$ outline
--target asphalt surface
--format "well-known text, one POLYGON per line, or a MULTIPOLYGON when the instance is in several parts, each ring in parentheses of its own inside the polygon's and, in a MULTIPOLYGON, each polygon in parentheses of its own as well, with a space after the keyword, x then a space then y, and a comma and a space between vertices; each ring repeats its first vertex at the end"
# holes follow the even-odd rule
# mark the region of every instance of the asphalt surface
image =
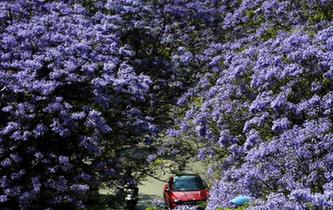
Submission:
MULTIPOLYGON (((139 186, 139 201, 137 206, 137 210, 144 210, 149 207, 154 199, 162 199, 163 197, 163 193, 162 195, 164 184, 164 182, 162 182, 153 178, 149 177, 148 177, 146 181, 142 182, 139 186)), ((166 177, 161 177, 164 178, 166 177)))

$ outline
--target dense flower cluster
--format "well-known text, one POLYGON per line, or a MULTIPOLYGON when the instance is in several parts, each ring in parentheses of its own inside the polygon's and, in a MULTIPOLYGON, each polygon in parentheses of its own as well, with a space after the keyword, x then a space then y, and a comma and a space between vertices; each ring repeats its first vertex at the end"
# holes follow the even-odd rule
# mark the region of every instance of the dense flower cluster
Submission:
POLYGON ((181 139, 196 138, 195 149, 199 159, 213 161, 209 173, 219 175, 219 181, 213 186, 207 209, 229 206, 230 199, 239 194, 245 194, 253 198, 251 209, 276 209, 333 208, 333 136, 332 132, 333 108, 333 54, 332 1, 250 0, 237 1, 231 0, 105 0, 97 1, 65 0, 61 1, 25 0, 0 1, 0 209, 83 208, 89 191, 96 190, 100 182, 115 179, 129 170, 138 170, 166 153, 171 156, 182 155, 181 139), (173 123, 174 115, 184 116, 178 127, 168 130, 167 134, 179 141, 165 143, 156 154, 148 154, 155 149, 150 147, 153 137, 173 123), (179 110, 173 107, 177 100, 179 110))
MULTIPOLYGON (((74 1, 18 1, 1 1, 0 6, 0 119, 0 209, 54 209, 84 208, 84 201, 88 199, 87 192, 96 190, 101 181, 115 179, 126 170, 126 156, 120 156, 119 152, 129 148, 133 149, 140 142, 140 138, 149 139, 158 132, 152 114, 147 112, 147 104, 159 101, 151 96, 151 88, 155 82, 148 73, 142 70, 148 66, 141 64, 142 60, 132 58, 136 53, 124 37, 131 28, 127 18, 130 12, 136 13, 137 2, 119 1, 119 5, 114 5, 116 1, 101 1, 87 9, 74 1), (92 12, 86 9, 99 10, 92 12)), ((152 93, 159 94, 160 90, 152 93)), ((133 21, 134 25, 140 21, 133 21)), ((139 9, 144 13, 144 8, 139 9)))
POLYGON ((196 56, 206 69, 197 85, 178 100, 179 105, 189 107, 182 123, 187 125, 170 131, 173 136, 192 135, 205 145, 199 152, 198 157, 206 160, 213 152, 214 170, 220 171, 220 180, 212 188, 208 210, 229 206, 232 198, 239 194, 244 194, 253 197, 252 209, 303 209, 310 208, 329 209, 333 207, 333 181, 332 177, 333 137, 332 129, 333 117, 332 37, 332 1, 306 1, 260 0, 235 2, 221 7, 221 20, 216 23, 224 29, 225 37, 217 37, 222 34, 215 34, 213 40, 202 54, 196 56))
POLYGON ((191 65, 200 71, 200 64, 194 55, 210 42, 204 37, 214 32, 206 30, 205 25, 213 27, 216 19, 214 7, 219 1, 189 1, 167 0, 163 1, 121 0, 82 1, 78 0, 49 1, 37 0, 9 0, 0 2, 0 121, 0 207, 12 209, 69 208, 83 208, 89 192, 96 191, 101 182, 117 179, 127 173, 146 170, 151 158, 146 158, 154 148, 150 147, 154 136, 172 124, 173 120, 170 116, 170 110, 184 90, 200 76, 188 71, 187 67, 191 65))

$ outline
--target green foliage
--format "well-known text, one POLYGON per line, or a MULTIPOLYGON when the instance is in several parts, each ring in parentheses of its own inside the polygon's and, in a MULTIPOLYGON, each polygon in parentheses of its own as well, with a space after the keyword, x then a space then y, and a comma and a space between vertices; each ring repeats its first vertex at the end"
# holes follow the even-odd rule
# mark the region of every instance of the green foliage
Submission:
POLYGON ((245 210, 250 206, 246 205, 245 206, 241 206, 236 208, 218 208, 215 210, 245 210))
POLYGON ((144 210, 160 210, 156 207, 149 207, 144 210))
POLYGON ((266 41, 268 40, 276 37, 278 32, 277 28, 273 27, 273 28, 268 29, 265 33, 262 38, 265 42, 266 41))
POLYGON ((250 18, 253 18, 255 15, 255 11, 253 10, 250 10, 246 11, 246 16, 250 18))
POLYGON ((199 208, 205 209, 207 205, 207 202, 206 201, 202 201, 198 203, 197 206, 199 208))

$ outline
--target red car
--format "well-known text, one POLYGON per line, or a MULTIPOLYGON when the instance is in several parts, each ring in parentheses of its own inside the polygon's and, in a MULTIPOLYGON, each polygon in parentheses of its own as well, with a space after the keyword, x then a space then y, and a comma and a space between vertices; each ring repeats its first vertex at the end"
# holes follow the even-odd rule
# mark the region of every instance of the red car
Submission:
POLYGON ((173 209, 177 206, 182 205, 186 205, 195 206, 199 203, 207 200, 208 196, 208 190, 207 186, 199 176, 195 174, 179 174, 181 175, 172 176, 169 180, 169 182, 165 184, 163 194, 165 203, 168 209, 173 209))

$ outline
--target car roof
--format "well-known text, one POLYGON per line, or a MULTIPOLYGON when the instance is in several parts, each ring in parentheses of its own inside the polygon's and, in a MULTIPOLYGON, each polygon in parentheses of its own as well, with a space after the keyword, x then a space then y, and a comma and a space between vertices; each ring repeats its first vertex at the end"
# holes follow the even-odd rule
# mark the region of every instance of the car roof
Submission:
POLYGON ((181 177, 186 176, 190 176, 193 177, 191 176, 197 177, 201 177, 197 174, 176 174, 175 177, 181 177))

